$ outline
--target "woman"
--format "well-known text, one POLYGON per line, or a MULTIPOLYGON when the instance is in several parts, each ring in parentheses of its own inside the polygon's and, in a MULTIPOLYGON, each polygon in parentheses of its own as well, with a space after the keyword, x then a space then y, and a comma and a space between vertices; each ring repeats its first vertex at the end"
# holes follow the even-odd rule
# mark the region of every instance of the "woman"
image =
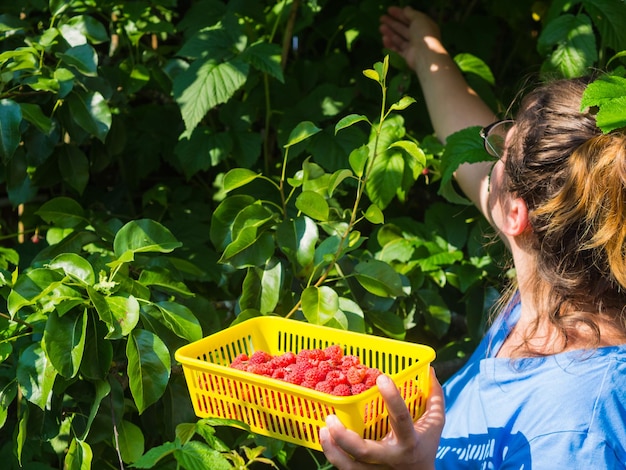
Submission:
POLYGON ((393 468, 398 469, 462 468, 569 469, 626 469, 626 208, 626 135, 618 130, 604 136, 596 126, 592 110, 579 111, 586 80, 554 81, 525 96, 515 120, 495 122, 495 115, 469 87, 441 43, 437 26, 425 15, 408 7, 392 9, 380 20, 383 45, 399 53, 419 77, 436 134, 443 142, 449 134, 470 126, 486 126, 482 133, 487 151, 498 158, 497 162, 461 165, 455 175, 463 191, 478 206, 510 249, 517 276, 516 290, 467 364, 441 388, 434 379, 425 415, 414 424, 393 383, 383 376, 378 385, 388 407, 393 431, 380 442, 365 440, 345 429, 333 415, 319 435, 328 460, 341 469, 393 468))

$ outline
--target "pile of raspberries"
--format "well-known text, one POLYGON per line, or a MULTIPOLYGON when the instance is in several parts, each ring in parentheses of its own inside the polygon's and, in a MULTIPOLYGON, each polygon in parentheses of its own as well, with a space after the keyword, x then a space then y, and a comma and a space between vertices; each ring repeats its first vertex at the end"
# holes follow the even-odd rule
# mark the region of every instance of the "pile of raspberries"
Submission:
POLYGON ((375 385, 376 379, 382 372, 378 369, 368 367, 360 362, 358 356, 344 355, 342 348, 337 345, 332 345, 324 349, 303 349, 296 354, 289 352, 275 356, 263 351, 257 350, 250 356, 244 353, 238 355, 229 366, 237 369, 277 379, 319 391, 337 396, 349 396, 361 393, 375 385))

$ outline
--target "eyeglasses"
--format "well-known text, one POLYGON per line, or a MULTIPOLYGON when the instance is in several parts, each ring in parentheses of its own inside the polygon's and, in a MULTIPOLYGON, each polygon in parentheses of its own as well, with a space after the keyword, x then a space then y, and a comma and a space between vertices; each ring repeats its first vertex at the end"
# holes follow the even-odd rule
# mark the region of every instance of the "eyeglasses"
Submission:
POLYGON ((480 136, 483 138, 485 150, 492 156, 498 158, 502 158, 505 148, 505 142, 507 134, 516 121, 509 119, 503 120, 497 121, 481 129, 480 136))

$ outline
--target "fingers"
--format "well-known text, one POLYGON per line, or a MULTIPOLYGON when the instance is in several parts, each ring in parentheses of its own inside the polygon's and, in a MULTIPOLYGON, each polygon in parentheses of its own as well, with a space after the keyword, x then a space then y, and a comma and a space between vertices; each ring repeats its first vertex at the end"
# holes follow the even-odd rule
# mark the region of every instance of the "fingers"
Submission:
POLYGON ((397 440, 401 443, 414 440, 414 424, 413 419, 408 409, 406 404, 394 382, 387 375, 380 375, 377 380, 377 384, 382 397, 388 410, 391 427, 397 440))
POLYGON ((366 441, 359 436, 354 432, 345 428, 336 416, 330 414, 326 420, 327 427, 320 430, 320 441, 324 453, 329 462, 341 470, 367 470, 381 467, 364 461, 359 461, 359 454, 367 454, 367 448, 375 443, 371 441, 366 441))

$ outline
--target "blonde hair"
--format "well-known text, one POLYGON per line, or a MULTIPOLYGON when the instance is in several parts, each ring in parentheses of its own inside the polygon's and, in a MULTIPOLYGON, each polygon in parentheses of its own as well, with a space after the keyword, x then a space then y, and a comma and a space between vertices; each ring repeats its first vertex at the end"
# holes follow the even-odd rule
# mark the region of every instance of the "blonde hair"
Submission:
POLYGON ((626 135, 622 129, 604 135, 596 125, 594 110, 580 110, 581 96, 591 78, 554 81, 535 89, 522 100, 516 119, 516 127, 508 148, 505 163, 506 189, 524 200, 528 206, 531 231, 529 235, 530 245, 536 252, 537 267, 536 298, 541 298, 552 322, 562 334, 566 344, 582 323, 595 335, 596 343, 600 341, 599 318, 607 319, 622 335, 626 335, 626 319, 623 312, 626 302, 626 135))

